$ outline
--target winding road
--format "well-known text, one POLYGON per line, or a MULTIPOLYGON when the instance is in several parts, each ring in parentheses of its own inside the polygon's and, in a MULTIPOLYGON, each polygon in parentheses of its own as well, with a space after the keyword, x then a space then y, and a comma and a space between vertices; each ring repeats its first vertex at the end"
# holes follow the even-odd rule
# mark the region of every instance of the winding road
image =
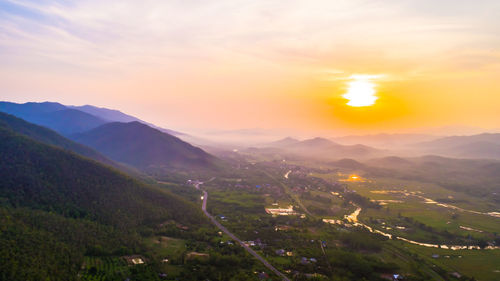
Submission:
MULTIPOLYGON (((208 196, 207 192, 203 190, 203 197, 202 210, 205 215, 211 220, 213 224, 217 226, 220 230, 226 234, 232 239, 237 242, 249 253, 264 264, 267 268, 273 272, 283 280, 290 281, 289 278, 279 271, 255 251, 246 245, 237 237, 232 233, 225 227, 214 218, 206 209, 208 196)), ((199 189, 199 185, 195 187, 199 189)))

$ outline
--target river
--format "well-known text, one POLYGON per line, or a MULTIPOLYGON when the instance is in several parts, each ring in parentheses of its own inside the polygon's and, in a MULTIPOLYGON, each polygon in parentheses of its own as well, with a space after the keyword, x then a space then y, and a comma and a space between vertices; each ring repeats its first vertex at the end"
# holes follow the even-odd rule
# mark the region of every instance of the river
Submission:
MULTIPOLYGON (((426 247, 447 249, 454 250, 479 250, 482 249, 478 246, 456 245, 452 245, 424 243, 411 240, 407 239, 403 237, 395 236, 391 234, 375 229, 369 226, 358 221, 358 217, 362 210, 361 208, 355 205, 357 208, 354 212, 344 217, 347 220, 354 226, 362 227, 373 233, 379 234, 389 238, 390 239, 395 239, 403 241, 412 244, 426 247)), ((323 222, 327 223, 334 224, 346 225, 347 224, 340 220, 323 219, 323 222)), ((483 249, 491 250, 495 250, 500 249, 500 246, 488 246, 483 249)))

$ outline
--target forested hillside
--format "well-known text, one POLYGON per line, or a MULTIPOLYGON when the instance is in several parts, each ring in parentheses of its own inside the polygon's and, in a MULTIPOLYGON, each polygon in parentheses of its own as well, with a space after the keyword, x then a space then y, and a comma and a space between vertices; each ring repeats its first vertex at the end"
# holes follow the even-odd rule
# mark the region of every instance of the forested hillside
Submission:
POLYGON ((0 127, 0 231, 0 255, 2 259, 0 271, 0 280, 50 280, 75 280, 84 255, 129 254, 134 253, 140 246, 138 233, 168 220, 178 221, 186 225, 203 224, 205 220, 198 208, 173 194, 144 185, 129 177, 105 166, 62 149, 44 144, 14 132, 2 123, 0 127))
POLYGON ((8 128, 15 132, 29 137, 40 142, 60 147, 74 152, 81 155, 101 162, 110 165, 114 165, 114 163, 104 156, 96 151, 90 148, 72 141, 47 128, 27 122, 24 120, 16 117, 12 115, 0 112, 0 122, 1 126, 8 128))

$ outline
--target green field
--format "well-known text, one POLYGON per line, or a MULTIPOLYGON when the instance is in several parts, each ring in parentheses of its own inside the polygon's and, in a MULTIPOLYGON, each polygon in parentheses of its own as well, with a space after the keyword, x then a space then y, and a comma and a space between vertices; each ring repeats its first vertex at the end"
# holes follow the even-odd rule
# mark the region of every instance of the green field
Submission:
POLYGON ((428 262, 433 263, 451 272, 457 271, 462 274, 475 278, 480 281, 491 281, 500 280, 500 263, 498 262, 500 259, 500 250, 460 250, 456 251, 443 249, 431 248, 422 247, 405 243, 398 241, 391 241, 392 243, 409 251, 415 253, 428 262), (438 254, 439 258, 432 258, 432 254, 438 254))
POLYGON ((83 281, 93 281, 116 280, 120 280, 116 278, 125 277, 129 272, 129 268, 126 262, 123 258, 117 257, 85 257, 84 262, 84 268, 82 272, 81 279, 83 281))

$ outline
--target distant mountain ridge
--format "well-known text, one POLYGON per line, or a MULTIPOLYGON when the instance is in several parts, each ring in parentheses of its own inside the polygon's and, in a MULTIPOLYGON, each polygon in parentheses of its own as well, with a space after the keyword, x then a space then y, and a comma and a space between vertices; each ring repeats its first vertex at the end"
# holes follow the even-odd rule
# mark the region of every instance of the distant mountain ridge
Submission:
MULTIPOLYGON (((197 147, 191 145, 170 134, 174 133, 185 137, 189 135, 158 127, 116 110, 101 108, 89 105, 81 106, 68 106, 52 102, 18 104, 9 102, 0 102, 0 111, 17 117, 34 124, 48 128, 47 131, 39 128, 30 127, 27 134, 45 143, 62 147, 133 174, 139 174, 135 169, 145 171, 152 168, 159 169, 162 173, 171 169, 188 170, 192 168, 203 169, 212 169, 222 161, 197 147), (80 144, 74 143, 56 134, 58 133, 80 144), (126 122, 118 122, 114 120, 124 121, 126 122)), ((17 125, 26 127, 30 126, 18 121, 14 121, 17 125)))
POLYGON ((98 107, 90 105, 84 105, 82 106, 68 106, 68 107, 82 111, 92 115, 97 116, 109 122, 120 122, 127 123, 135 121, 146 124, 163 132, 173 135, 179 136, 186 134, 176 131, 159 127, 151 123, 142 120, 133 116, 124 113, 118 110, 111 109, 98 107))
POLYGON ((77 106, 69 106, 54 102, 30 102, 22 104, 9 102, 0 102, 0 112, 4 112, 26 120, 26 121, 52 129, 63 135, 67 136, 78 133, 90 130, 106 123, 115 122, 130 122, 137 121, 143 123, 167 133, 175 135, 184 135, 183 133, 168 129, 164 129, 117 110, 97 107, 91 105, 77 106))
POLYGON ((364 145, 359 144, 353 145, 342 145, 325 138, 318 137, 300 141, 292 138, 287 138, 266 144, 263 148, 274 148, 300 155, 305 155, 320 158, 336 159, 349 158, 365 158, 374 157, 383 154, 383 151, 364 145))
POLYGON ((394 134, 380 133, 382 134, 362 135, 353 135, 333 138, 332 140, 341 144, 345 145, 362 144, 378 148, 386 148, 390 149, 396 147, 403 147, 412 144, 428 141, 434 140, 441 137, 437 136, 424 134, 394 134))
POLYGON ((269 147, 274 147, 287 146, 295 144, 300 143, 300 141, 294 138, 290 137, 288 137, 272 142, 263 144, 262 146, 269 147))
POLYGON ((0 102, 0 111, 13 115, 35 124, 50 128, 66 136, 76 133, 85 131, 99 126, 108 122, 98 117, 79 110, 68 108, 62 104, 50 102, 17 104, 8 102, 0 102))
POLYGON ((500 134, 496 133, 485 133, 481 134, 468 136, 453 136, 441 138, 433 141, 418 143, 416 147, 429 153, 448 156, 466 158, 479 158, 500 159, 500 134))

